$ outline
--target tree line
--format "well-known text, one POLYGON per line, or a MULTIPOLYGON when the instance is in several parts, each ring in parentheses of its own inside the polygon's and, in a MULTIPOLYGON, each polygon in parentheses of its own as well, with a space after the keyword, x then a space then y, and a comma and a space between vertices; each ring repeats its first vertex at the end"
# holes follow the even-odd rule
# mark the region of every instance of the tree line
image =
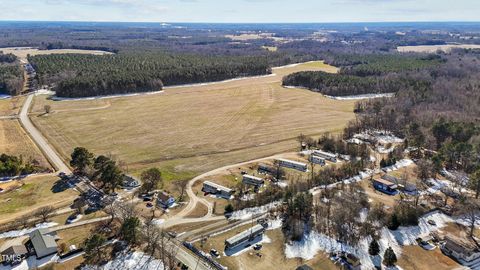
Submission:
POLYGON ((0 93, 11 95, 15 95, 20 93, 23 88, 24 78, 23 70, 17 60, 16 56, 9 54, 4 54, 0 51, 0 93))
POLYGON ((35 172, 39 172, 43 170, 39 165, 38 161, 34 160, 27 160, 29 161, 24 160, 22 156, 16 156, 4 154, 0 154, 0 177, 12 177, 14 176, 30 174, 35 172))
POLYGON ((424 92, 430 88, 430 81, 410 75, 422 70, 432 68, 444 62, 444 59, 439 56, 427 56, 419 57, 405 56, 393 54, 373 54, 361 55, 339 54, 328 62, 337 66, 341 66, 340 74, 332 74, 319 71, 309 71, 293 73, 284 77, 282 84, 285 86, 299 86, 331 96, 341 96, 386 93, 395 93, 401 90, 409 89, 424 92))
POLYGON ((267 59, 261 57, 235 56, 207 56, 180 54, 173 54, 157 52, 147 52, 143 53, 123 53, 112 55, 104 55, 100 56, 73 54, 31 56, 29 60, 37 71, 39 84, 55 84, 54 89, 59 97, 80 97, 138 92, 157 91, 166 86, 224 80, 237 77, 267 74, 271 72, 267 59))

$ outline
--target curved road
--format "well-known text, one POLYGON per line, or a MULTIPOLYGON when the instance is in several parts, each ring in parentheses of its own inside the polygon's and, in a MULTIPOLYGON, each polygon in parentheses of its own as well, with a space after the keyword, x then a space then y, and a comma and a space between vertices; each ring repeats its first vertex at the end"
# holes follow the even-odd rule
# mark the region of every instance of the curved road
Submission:
POLYGON ((71 174, 71 170, 63 161, 58 154, 54 149, 47 141, 37 128, 33 124, 28 116, 29 109, 33 100, 34 94, 31 94, 27 96, 20 112, 19 118, 21 123, 24 128, 29 134, 32 139, 41 150, 46 157, 54 168, 58 171, 63 172, 67 174, 71 174))
POLYGON ((270 156, 261 158, 247 161, 235 164, 227 165, 213 170, 202 174, 194 178, 188 182, 186 191, 190 199, 186 207, 181 211, 166 221, 162 226, 165 227, 186 223, 198 222, 215 220, 215 217, 213 215, 213 206, 210 202, 205 199, 197 197, 192 188, 195 183, 201 179, 210 176, 217 174, 228 169, 229 169, 255 162, 257 162, 280 157, 284 154, 277 154, 270 156), (186 216, 195 209, 196 206, 199 202, 207 206, 208 210, 207 214, 203 217, 199 218, 191 218, 185 219, 186 216))

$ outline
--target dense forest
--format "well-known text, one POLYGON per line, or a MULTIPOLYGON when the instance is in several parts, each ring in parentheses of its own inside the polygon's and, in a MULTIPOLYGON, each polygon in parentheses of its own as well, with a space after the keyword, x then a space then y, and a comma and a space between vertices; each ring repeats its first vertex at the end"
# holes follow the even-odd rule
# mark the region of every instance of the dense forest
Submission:
POLYGON ((0 51, 0 93, 6 94, 13 95, 19 94, 23 87, 24 78, 23 77, 23 71, 18 62, 16 57, 11 54, 4 54, 0 51))
POLYGON ((300 86, 332 96, 342 96, 379 93, 395 93, 402 89, 414 89, 419 92, 426 92, 430 87, 430 81, 412 75, 426 69, 433 68, 446 61, 438 55, 430 55, 418 57, 408 55, 386 54, 356 55, 347 54, 339 54, 328 63, 341 67, 340 74, 331 74, 319 71, 315 72, 310 71, 294 73, 283 78, 283 86, 300 86))
POLYGON ((399 136, 406 137, 409 146, 420 147, 437 150, 433 161, 444 163, 448 168, 465 170, 470 173, 480 161, 480 103, 480 69, 478 63, 480 59, 480 51, 459 50, 447 56, 448 60, 445 64, 428 70, 424 70, 416 74, 416 78, 429 82, 429 87, 420 92, 417 88, 407 88, 399 90, 394 98, 384 98, 358 102, 357 106, 357 119, 349 124, 345 131, 345 136, 347 137, 358 131, 370 129, 391 130, 399 136))
POLYGON ((271 72, 267 59, 263 58, 242 56, 229 57, 219 56, 207 56, 151 52, 149 53, 124 53, 99 56, 74 54, 33 56, 28 59, 37 71, 39 82, 43 84, 55 84, 55 89, 57 96, 66 97, 81 97, 135 92, 158 91, 164 86, 224 80, 237 77, 267 74, 271 72))

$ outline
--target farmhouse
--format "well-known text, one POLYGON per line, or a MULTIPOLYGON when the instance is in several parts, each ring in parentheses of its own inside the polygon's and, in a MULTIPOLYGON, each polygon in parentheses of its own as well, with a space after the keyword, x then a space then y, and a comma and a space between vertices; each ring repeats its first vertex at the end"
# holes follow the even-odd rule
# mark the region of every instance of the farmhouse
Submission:
POLYGON ((465 266, 471 267, 473 270, 477 268, 472 266, 480 266, 480 250, 478 246, 472 241, 468 241, 461 240, 457 238, 446 236, 444 244, 441 247, 442 252, 447 255, 452 257, 465 266))
POLYGON ((56 233, 51 232, 47 229, 43 228, 41 229, 37 229, 29 234, 30 239, 26 245, 29 250, 34 252, 38 259, 57 253, 56 233))
POLYGON ((379 191, 389 195, 393 195, 397 194, 397 185, 387 180, 381 179, 374 179, 373 181, 373 185, 375 189, 379 191))
POLYGON ((265 228, 262 225, 258 224, 232 237, 225 240, 225 249, 228 249, 233 248, 254 239, 256 237, 263 234, 265 232, 265 228))
POLYGON ((311 162, 315 164, 320 164, 318 165, 324 166, 326 164, 325 160, 326 159, 318 156, 312 155, 310 155, 309 160, 311 162))
POLYGON ((231 189, 217 184, 209 181, 205 181, 203 184, 203 186, 202 191, 207 193, 214 194, 215 194, 226 199, 230 199, 234 191, 231 189))
POLYGON ((278 164, 282 167, 290 168, 301 171, 307 171, 307 164, 290 160, 284 159, 277 159, 278 164))
POLYGON ((320 150, 314 150, 312 153, 312 155, 316 156, 321 157, 332 162, 337 162, 337 156, 335 154, 327 152, 320 150))
POLYGON ((243 178, 242 182, 247 185, 251 185, 257 187, 257 188, 262 186, 264 184, 264 180, 261 178, 250 175, 245 174, 244 176, 243 174, 243 178))
POLYGON ((164 208, 168 208, 172 206, 175 202, 175 198, 167 193, 163 191, 161 193, 160 191, 157 197, 157 205, 159 205, 164 208))

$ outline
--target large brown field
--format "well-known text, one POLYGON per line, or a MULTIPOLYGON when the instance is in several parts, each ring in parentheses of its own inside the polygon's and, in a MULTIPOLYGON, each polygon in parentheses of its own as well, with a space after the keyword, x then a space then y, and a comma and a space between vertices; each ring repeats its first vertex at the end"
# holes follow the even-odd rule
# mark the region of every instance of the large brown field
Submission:
POLYGON ((0 154, 3 153, 11 155, 22 156, 26 160, 31 160, 35 159, 39 162, 41 166, 48 168, 50 167, 48 162, 43 155, 39 149, 23 129, 17 119, 2 119, 0 122, 0 154))
POLYGON ((281 86, 281 80, 284 75, 300 70, 321 70, 329 72, 336 72, 337 68, 326 65, 321 62, 312 62, 299 65, 274 69, 275 75, 237 80, 199 86, 186 86, 166 89, 163 93, 106 99, 71 101, 52 101, 42 97, 36 97, 32 115, 33 121, 49 139, 66 160, 75 146, 83 146, 98 154, 110 154, 119 160, 126 162, 131 173, 135 174, 146 167, 155 166, 161 167, 167 180, 174 178, 188 178, 201 172, 226 165, 295 149, 298 145, 296 138, 300 133, 317 136, 325 132, 340 132, 347 122, 354 118, 353 109, 354 101, 341 101, 325 98, 320 94, 301 89, 286 89, 281 86), (50 104, 53 112, 47 116, 40 116, 45 104, 50 104))

